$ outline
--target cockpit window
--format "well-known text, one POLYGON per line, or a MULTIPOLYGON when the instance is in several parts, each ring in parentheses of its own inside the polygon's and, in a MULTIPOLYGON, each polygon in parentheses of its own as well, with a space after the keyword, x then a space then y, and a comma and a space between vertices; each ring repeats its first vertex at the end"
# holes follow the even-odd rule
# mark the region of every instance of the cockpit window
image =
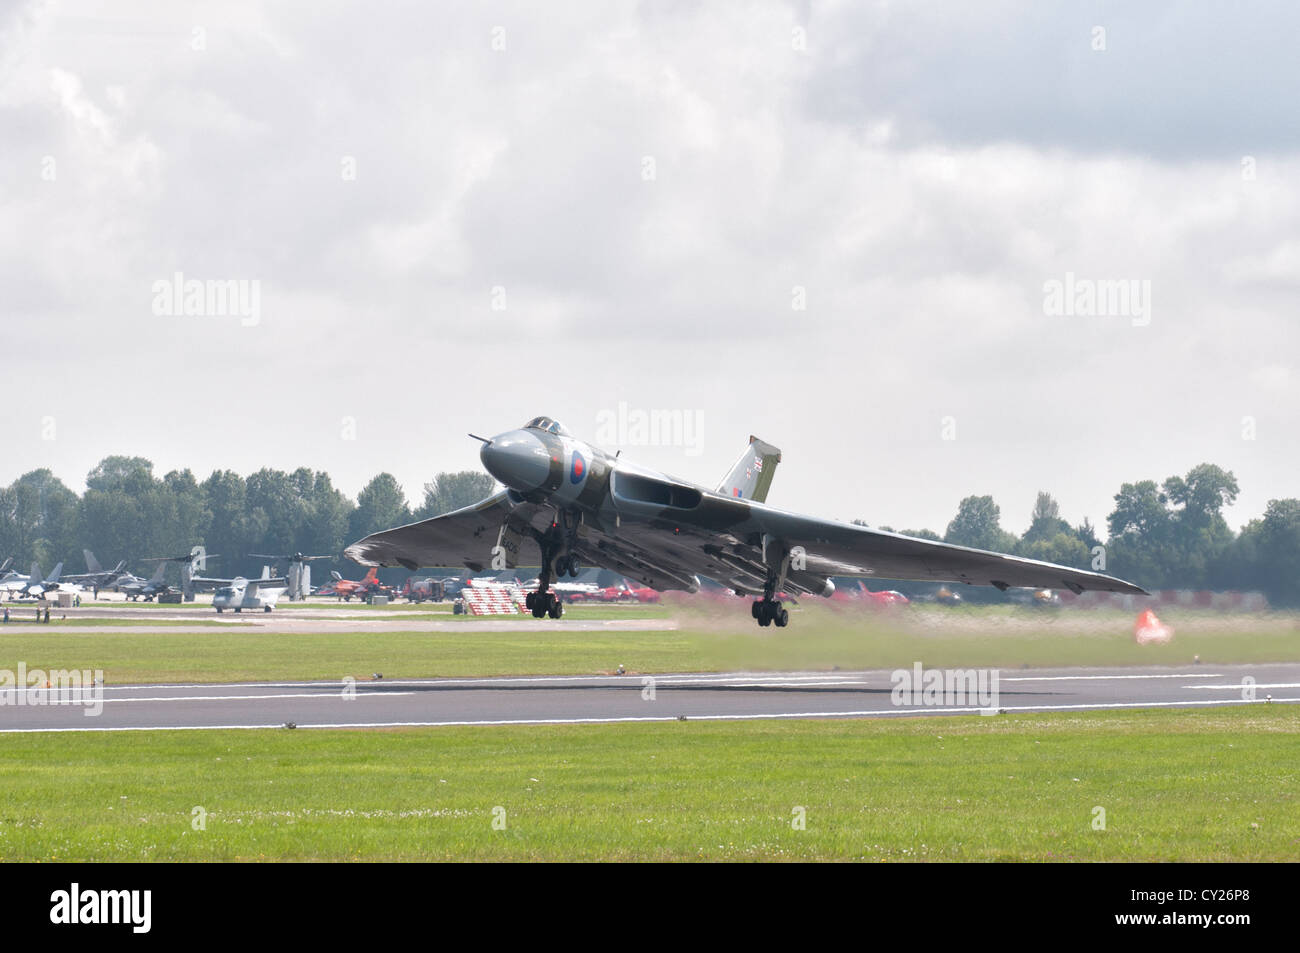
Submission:
POLYGON ((559 422, 547 417, 538 417, 533 419, 524 425, 524 429, 539 429, 557 435, 570 436, 569 432, 559 422))

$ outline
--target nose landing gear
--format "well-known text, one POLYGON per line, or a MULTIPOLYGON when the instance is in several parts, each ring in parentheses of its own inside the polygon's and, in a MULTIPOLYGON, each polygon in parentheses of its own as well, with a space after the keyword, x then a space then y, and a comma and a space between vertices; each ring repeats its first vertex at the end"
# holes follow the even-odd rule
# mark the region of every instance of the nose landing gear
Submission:
POLYGON ((543 618, 548 616, 552 619, 560 619, 563 613, 563 606, 557 593, 550 591, 553 571, 560 574, 576 565, 576 558, 570 555, 557 557, 558 546, 543 542, 542 551, 542 565, 538 580, 538 588, 536 592, 527 593, 525 597, 525 607, 531 611, 534 618, 543 618))

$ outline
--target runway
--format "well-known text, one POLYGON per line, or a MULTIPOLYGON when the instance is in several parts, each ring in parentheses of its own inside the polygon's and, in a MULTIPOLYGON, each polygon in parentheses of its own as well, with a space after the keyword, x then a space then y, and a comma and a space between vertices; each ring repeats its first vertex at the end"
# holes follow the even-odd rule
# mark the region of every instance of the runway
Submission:
POLYGON ((0 732, 180 730, 231 728, 379 728, 425 726, 630 723, 683 720, 760 720, 810 718, 929 717, 961 714, 1069 711, 1163 707, 1202 709, 1234 705, 1300 702, 1300 663, 1162 668, 1000 670, 992 705, 984 695, 951 705, 951 699, 896 698, 892 672, 682 673, 678 674, 217 684, 125 685, 55 692, 0 690, 0 732))

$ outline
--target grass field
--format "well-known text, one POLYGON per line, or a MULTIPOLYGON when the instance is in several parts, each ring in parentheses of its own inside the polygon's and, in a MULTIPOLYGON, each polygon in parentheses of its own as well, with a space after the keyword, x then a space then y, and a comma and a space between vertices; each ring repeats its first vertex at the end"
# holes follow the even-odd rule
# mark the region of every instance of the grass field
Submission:
MULTIPOLYGON (((60 618, 60 610, 52 610, 50 625, 90 629, 109 627, 148 627, 175 626, 192 627, 197 626, 227 628, 228 624, 212 619, 159 619, 145 618, 133 619, 88 617, 60 618)), ((37 621, 26 613, 20 615, 14 612, 8 625, 18 627, 25 631, 43 627, 46 623, 37 621)), ((253 626, 253 622, 245 623, 231 623, 240 627, 253 626)), ((13 630, 0 629, 1 635, 13 630)))
POLYGON ((823 606, 806 606, 794 612, 789 629, 759 629, 742 609, 591 609, 576 618, 673 618, 681 628, 658 631, 557 631, 543 619, 524 632, 486 632, 478 619, 450 631, 419 631, 416 617, 409 632, 332 631, 283 633, 270 628, 214 626, 212 634, 96 632, 89 623, 85 631, 54 633, 35 625, 0 627, 0 667, 103 669, 110 682, 332 679, 382 672, 389 678, 525 674, 587 674, 613 671, 620 663, 633 672, 882 668, 907 667, 918 661, 932 667, 993 667, 1157 664, 1186 665, 1197 655, 1206 664, 1300 660, 1300 618, 1293 614, 1234 616, 1190 612, 1165 615, 1177 632, 1169 644, 1140 646, 1132 640, 1132 618, 1123 612, 1046 613, 1002 607, 918 607, 897 616, 842 612, 823 606))
POLYGON ((506 859, 793 860, 1295 860, 1300 854, 1300 712, 1289 705, 1238 709, 922 719, 392 730, 383 732, 280 730, 10 736, 0 751, 0 860, 506 859), (193 830, 195 807, 206 810, 206 830, 193 830), (504 809, 505 829, 493 829, 494 808, 504 809), (793 829, 798 807, 804 810, 806 830, 793 829), (1103 807, 1105 830, 1093 828, 1103 807))

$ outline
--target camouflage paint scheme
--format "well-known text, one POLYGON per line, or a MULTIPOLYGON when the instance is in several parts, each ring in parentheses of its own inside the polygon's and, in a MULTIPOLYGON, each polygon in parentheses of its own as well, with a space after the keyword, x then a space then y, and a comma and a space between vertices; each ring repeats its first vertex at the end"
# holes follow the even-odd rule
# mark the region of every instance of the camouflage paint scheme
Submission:
POLYGON ((477 504, 434 518, 373 534, 345 548, 346 557, 367 566, 466 567, 476 572, 525 565, 555 567, 557 557, 573 556, 583 564, 604 567, 658 590, 698 591, 702 575, 742 594, 772 596, 773 591, 827 595, 835 590, 830 576, 853 576, 1018 587, 1145 593, 1141 588, 1108 575, 912 537, 790 512, 765 503, 780 451, 753 436, 728 476, 713 490, 641 467, 577 439, 551 418, 542 417, 483 442, 482 464, 506 488, 477 504))

